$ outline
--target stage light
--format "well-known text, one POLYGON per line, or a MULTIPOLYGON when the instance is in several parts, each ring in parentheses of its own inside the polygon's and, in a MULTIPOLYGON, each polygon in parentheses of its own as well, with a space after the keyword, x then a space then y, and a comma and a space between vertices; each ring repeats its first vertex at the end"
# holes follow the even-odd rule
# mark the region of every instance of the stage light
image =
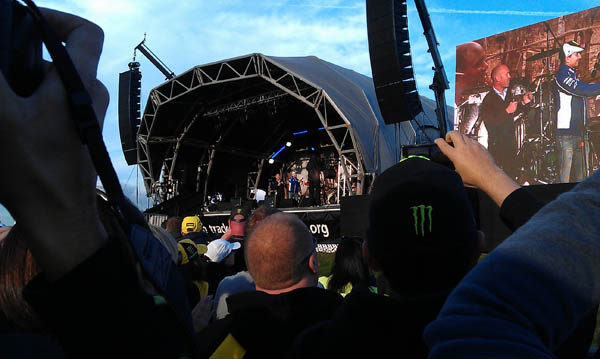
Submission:
POLYGON ((286 147, 291 147, 292 143, 289 141, 287 142, 286 143, 286 147))
POLYGON ((293 134, 294 136, 297 135, 308 133, 308 130, 302 130, 304 131, 294 132, 293 134))
POLYGON ((272 159, 279 155, 285 148, 285 145, 284 145, 271 156, 272 159))
POLYGON ((270 158, 268 161, 269 164, 273 164, 275 162, 273 158, 270 158))

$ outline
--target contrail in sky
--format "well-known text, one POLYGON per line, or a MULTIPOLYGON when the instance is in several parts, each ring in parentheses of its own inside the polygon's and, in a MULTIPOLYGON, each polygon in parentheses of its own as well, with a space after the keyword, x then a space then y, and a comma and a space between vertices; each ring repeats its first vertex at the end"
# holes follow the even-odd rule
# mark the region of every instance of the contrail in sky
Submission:
POLYGON ((460 14, 469 14, 492 15, 503 15, 526 16, 548 16, 557 17, 567 14, 563 12, 555 12, 533 11, 526 11, 504 10, 479 10, 457 9, 434 8, 432 9, 428 9, 428 12, 433 13, 460 14))
MULTIPOLYGON (((525 16, 556 17, 568 14, 567 13, 555 11, 554 12, 542 11, 529 11, 507 10, 482 10, 460 9, 436 8, 432 8, 427 11, 431 13, 456 14, 494 15, 525 16)), ((335 9, 365 9, 364 3, 360 5, 326 5, 315 3, 300 3, 296 4, 282 3, 262 3, 266 6, 280 6, 301 7, 312 8, 335 9)), ((416 11, 416 9, 412 8, 408 11, 416 11)))

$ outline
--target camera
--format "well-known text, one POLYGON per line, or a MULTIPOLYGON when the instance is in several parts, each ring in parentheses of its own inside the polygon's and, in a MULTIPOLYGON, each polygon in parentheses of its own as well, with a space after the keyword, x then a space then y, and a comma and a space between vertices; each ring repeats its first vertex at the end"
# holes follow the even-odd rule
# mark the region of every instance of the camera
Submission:
POLYGON ((32 16, 26 7, 14 0, 0 0, 0 67, 8 83, 16 94, 23 97, 28 97, 37 89, 43 77, 42 56, 42 40, 32 16))
POLYGON ((430 143, 426 144, 406 145, 401 146, 401 160, 410 156, 420 156, 425 157, 435 162, 443 165, 453 170, 455 169, 452 163, 447 156, 443 154, 435 143, 430 143))

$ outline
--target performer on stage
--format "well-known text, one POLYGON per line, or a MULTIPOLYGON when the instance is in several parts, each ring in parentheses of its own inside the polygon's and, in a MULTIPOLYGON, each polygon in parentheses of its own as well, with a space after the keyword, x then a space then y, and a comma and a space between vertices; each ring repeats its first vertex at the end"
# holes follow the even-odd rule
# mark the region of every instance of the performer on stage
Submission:
POLYGON ((295 171, 293 171, 290 178, 289 179, 289 197, 295 201, 297 201, 300 190, 300 183, 297 177, 297 175, 295 171))
POLYGON ((483 100, 479 110, 479 114, 488 131, 488 150, 492 155, 497 164, 510 176, 515 180, 519 175, 519 165, 517 159, 517 143, 515 129, 514 118, 520 113, 524 112, 532 99, 532 95, 529 91, 520 99, 513 98, 508 89, 511 77, 510 71, 506 65, 501 64, 494 67, 491 73, 492 88, 483 100))
POLYGON ((588 84, 580 81, 576 73, 581 57, 580 52, 584 51, 584 47, 573 41, 564 44, 559 55, 562 64, 556 74, 554 97, 557 114, 557 137, 561 148, 560 167, 560 182, 565 183, 571 181, 577 182, 584 179, 584 166, 580 151, 576 151, 578 145, 585 142, 583 136, 587 118, 586 103, 586 97, 590 97, 600 95, 600 83, 588 84), (570 170, 573 165, 573 177, 570 170), (575 156, 576 160, 572 161, 575 156))
POLYGON ((314 154, 312 154, 307 166, 309 185, 309 202, 311 206, 317 206, 321 205, 320 193, 321 185, 320 177, 322 166, 320 159, 314 154))
POLYGON ((275 200, 276 204, 276 207, 280 206, 282 201, 285 197, 285 190, 286 184, 284 180, 281 177, 279 173, 278 172, 275 176, 275 182, 276 196, 275 200))

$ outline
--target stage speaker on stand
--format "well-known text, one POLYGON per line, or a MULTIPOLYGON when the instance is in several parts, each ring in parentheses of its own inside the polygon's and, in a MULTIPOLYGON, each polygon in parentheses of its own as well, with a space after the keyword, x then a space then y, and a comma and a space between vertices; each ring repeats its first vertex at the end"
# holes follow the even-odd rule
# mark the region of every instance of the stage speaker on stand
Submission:
POLYGON ((379 107, 385 123, 390 124, 414 119, 416 115, 424 111, 417 91, 410 50, 407 9, 406 1, 400 0, 366 0, 366 7, 369 50, 374 84, 379 107))
POLYGON ((119 128, 122 147, 125 159, 128 165, 133 165, 137 163, 137 147, 136 138, 141 119, 140 99, 141 91, 141 73, 139 69, 140 64, 137 62, 131 62, 129 65, 129 70, 119 74, 118 114, 119 116, 119 128))

